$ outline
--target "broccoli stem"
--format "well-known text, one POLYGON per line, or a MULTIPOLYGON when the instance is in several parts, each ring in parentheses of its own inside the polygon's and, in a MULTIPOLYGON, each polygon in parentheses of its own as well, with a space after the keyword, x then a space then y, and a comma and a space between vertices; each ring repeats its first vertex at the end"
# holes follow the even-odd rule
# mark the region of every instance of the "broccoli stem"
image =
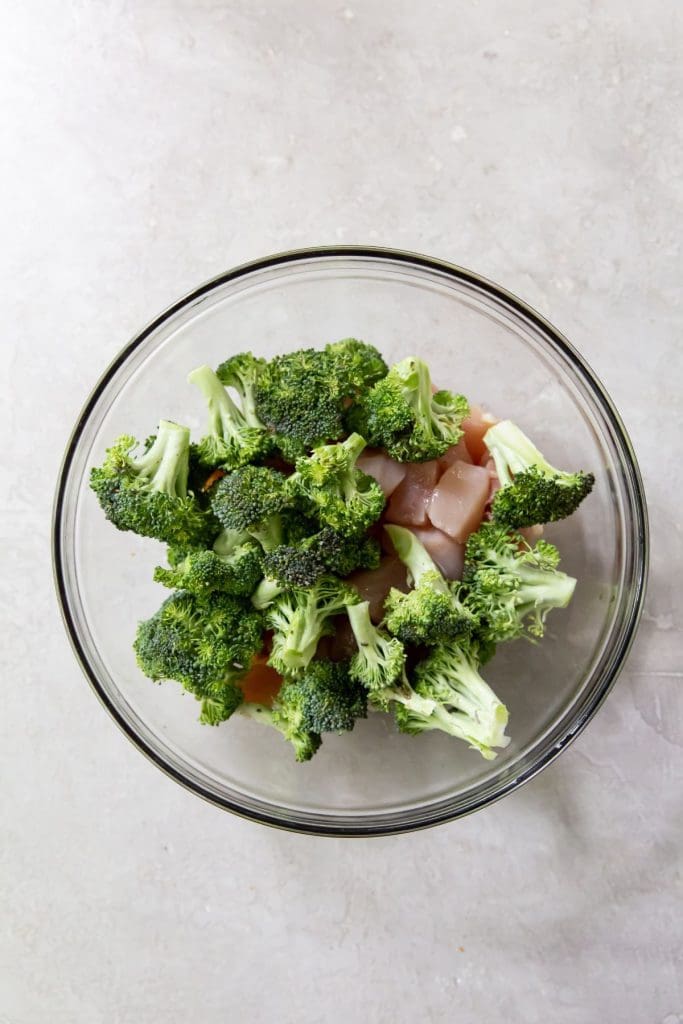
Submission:
POLYGON ((450 711, 438 704, 425 723, 424 729, 438 729, 456 738, 464 740, 472 747, 478 750, 485 759, 490 760, 495 759, 496 753, 491 747, 503 748, 509 744, 509 738, 504 733, 508 718, 506 709, 501 704, 493 710, 495 729, 495 734, 492 740, 488 724, 484 727, 466 713, 458 711, 450 711))
POLYGON ((209 417, 209 430, 215 436, 223 438, 234 437, 243 423, 243 415, 228 393, 225 387, 212 369, 207 365, 203 365, 192 371, 188 377, 188 381, 196 385, 202 392, 207 402, 209 417))
POLYGON ((290 620, 289 626, 284 643, 281 649, 285 663, 294 668, 305 667, 314 655, 324 624, 324 616, 319 613, 314 600, 308 599, 304 606, 296 609, 290 620))
POLYGON ((571 600, 576 586, 576 579, 563 573, 538 570, 530 570, 522 565, 517 570, 519 575, 523 582, 515 594, 515 601, 522 609, 526 606, 545 606, 553 608, 559 608, 566 607, 571 600))
POLYGON ((421 359, 413 358, 412 361, 416 382, 415 390, 410 395, 410 404, 414 409, 419 422, 429 422, 431 418, 432 389, 429 369, 426 363, 421 359))
POLYGON ((283 543, 283 526, 280 514, 274 514, 263 522, 250 528, 248 532, 259 542, 265 552, 270 552, 283 543))
POLYGON ((358 478, 356 474, 356 461, 366 446, 366 441, 359 433, 353 433, 341 444, 349 456, 349 463, 347 471, 340 476, 340 485, 345 502, 358 495, 358 478))
POLYGON ((438 568, 425 549, 412 532, 408 528, 392 525, 385 525, 384 529, 388 534, 393 544, 397 554, 408 570, 409 581, 413 587, 417 587, 421 579, 427 572, 434 573, 432 584, 434 590, 441 593, 450 593, 446 582, 438 568))
POLYGON ((134 465, 141 475, 147 478, 149 489, 180 498, 186 497, 189 468, 189 450, 190 432, 188 428, 166 420, 161 420, 156 437, 149 450, 134 461, 134 465))
POLYGON ((352 658, 351 667, 352 676, 360 680, 370 692, 391 686, 402 673, 405 665, 405 653, 399 641, 385 636, 372 623, 369 611, 369 603, 367 601, 347 606, 347 614, 358 648, 358 653, 352 658))
POLYGON ((224 528, 213 543, 213 549, 215 553, 222 557, 228 557, 241 545, 250 539, 250 535, 245 531, 234 530, 228 528, 224 528))
POLYGON ((509 420, 502 420, 493 426, 486 432, 484 440, 494 460, 497 474, 502 487, 512 484, 515 475, 524 472, 533 466, 546 475, 552 477, 564 478, 568 475, 552 466, 538 449, 516 424, 509 420))
POLYGON ((386 704, 391 701, 395 701, 403 705, 417 715, 429 718, 439 705, 432 699, 423 697, 414 690, 404 673, 401 683, 384 689, 377 694, 381 702, 386 704))
POLYGON ((267 577, 262 579, 252 596, 251 601, 255 608, 259 610, 263 610, 271 605, 283 591, 283 586, 276 580, 267 577))

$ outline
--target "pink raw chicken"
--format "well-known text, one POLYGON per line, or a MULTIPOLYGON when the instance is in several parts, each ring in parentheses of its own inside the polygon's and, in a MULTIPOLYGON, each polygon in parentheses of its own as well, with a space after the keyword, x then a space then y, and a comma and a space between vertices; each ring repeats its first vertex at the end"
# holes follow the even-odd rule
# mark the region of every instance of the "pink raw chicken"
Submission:
POLYGON ((362 471, 375 479, 380 486, 385 496, 389 498, 406 476, 407 466, 392 459, 385 453, 376 449, 368 448, 361 454, 356 463, 357 467, 362 471))
POLYGON ((465 545, 457 542, 447 535, 434 527, 428 528, 412 528, 412 531, 447 579, 454 580, 461 578, 463 569, 465 545))
POLYGON ((481 522, 488 499, 490 487, 490 479, 488 471, 482 467, 456 462, 442 476, 433 494, 429 508, 429 518, 432 524, 460 543, 465 543, 470 533, 476 530, 481 522))
POLYGON ((461 425, 464 432, 464 439, 472 461, 478 465, 488 450, 483 439, 487 430, 497 422, 496 418, 476 405, 471 405, 469 416, 464 419, 461 425))
POLYGON ((449 468, 454 462, 459 461, 467 463, 472 463, 472 459, 466 445, 464 436, 458 443, 447 450, 438 460, 440 466, 444 471, 449 468))
POLYGON ((428 462, 407 464, 405 477, 392 496, 385 513, 386 522, 407 526, 422 526, 428 523, 427 511, 433 490, 442 471, 436 459, 428 462))
POLYGON ((384 601, 390 589, 394 587, 404 592, 408 590, 406 569, 402 562, 394 554, 383 558, 378 569, 359 571, 349 576, 347 582, 355 586, 360 594, 362 600, 367 600, 370 605, 370 614, 373 622, 378 623, 383 617, 383 611, 384 601))
POLYGON ((488 473, 489 477, 489 491, 487 504, 491 503, 496 493, 500 488, 500 482, 496 471, 495 464, 493 459, 489 459, 484 463, 484 467, 488 473))

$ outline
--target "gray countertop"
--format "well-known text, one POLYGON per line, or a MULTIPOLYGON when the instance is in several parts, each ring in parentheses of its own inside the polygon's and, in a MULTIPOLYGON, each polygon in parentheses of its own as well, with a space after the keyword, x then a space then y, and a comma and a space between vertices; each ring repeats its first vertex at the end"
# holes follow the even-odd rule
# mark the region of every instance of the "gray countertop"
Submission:
POLYGON ((27 1, 6 7, 0 44, 4 313, 2 391, 3 668, 0 1019, 1 1024, 217 1024, 221 1022, 518 1022, 682 1024, 681 975, 681 498, 681 120, 683 10, 670 0, 566 0, 545 7, 529 0, 447 3, 208 0, 27 1), (269 830, 222 813, 171 783, 132 748, 98 705, 72 656, 57 613, 51 578, 48 527, 54 480, 69 431, 94 380, 135 329, 189 288, 237 262, 290 247, 338 242, 384 244, 426 252, 470 267, 522 295, 570 337, 606 384, 624 418, 639 457, 649 498, 653 545, 651 583, 640 635, 618 684, 590 726, 560 759, 522 790, 470 818, 425 833, 371 841, 324 841, 269 830))

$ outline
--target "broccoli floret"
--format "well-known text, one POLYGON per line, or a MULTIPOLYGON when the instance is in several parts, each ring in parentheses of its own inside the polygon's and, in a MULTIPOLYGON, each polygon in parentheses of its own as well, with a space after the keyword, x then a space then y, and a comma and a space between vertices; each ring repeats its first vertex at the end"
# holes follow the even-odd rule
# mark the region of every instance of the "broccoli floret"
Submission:
POLYGON ((401 703, 395 706, 395 716, 400 731, 414 735, 426 731, 436 729, 465 740, 486 759, 493 759, 496 755, 493 748, 503 748, 510 742, 504 731, 508 720, 507 709, 479 673, 479 661, 476 646, 466 641, 452 641, 434 649, 414 670, 415 692, 426 700, 434 702, 434 707, 429 715, 417 710, 413 704, 401 703))
POLYGON ((381 354, 374 346, 353 338, 348 338, 327 345, 325 351, 330 358, 336 377, 341 383, 340 389, 347 398, 357 398, 388 373, 388 368, 381 354))
POLYGON ((294 678, 286 680, 277 697, 278 705, 296 705, 300 708, 304 728, 314 733, 334 732, 339 733, 352 730, 356 719, 367 717, 367 695, 364 687, 350 676, 348 662, 337 662, 325 659, 313 659, 303 671, 294 678))
POLYGON ((351 658, 350 675, 366 687, 372 699, 381 704, 387 703, 386 691, 402 678, 406 661, 406 653, 401 642, 397 639, 386 635, 372 623, 369 612, 369 603, 366 601, 347 606, 347 614, 358 648, 357 652, 351 658))
POLYGON ((432 393, 430 373, 425 362, 415 357, 409 357, 394 365, 383 379, 379 380, 348 414, 349 425, 363 435, 370 444, 385 448, 391 457, 402 462, 420 462, 435 459, 444 454, 447 449, 458 442, 462 435, 461 422, 468 415, 469 407, 465 397, 444 390, 432 393))
POLYGON ((343 578, 358 569, 378 569, 381 559, 381 547, 377 539, 365 535, 350 537, 343 536, 327 526, 312 538, 312 545, 318 550, 327 570, 343 578))
POLYGON ((374 479, 356 468, 356 461, 365 447, 365 440, 359 434, 352 434, 345 441, 316 448, 310 457, 297 459, 296 472, 288 478, 287 485, 291 494, 305 503, 324 525, 328 525, 344 536, 353 536, 361 534, 380 516, 385 504, 384 494, 374 479))
POLYGON ((326 572, 326 566, 316 547, 305 542, 298 545, 281 545, 264 556, 263 565, 265 577, 277 581, 284 587, 308 587, 314 585, 326 572))
POLYGON ((106 516, 119 530, 132 531, 142 536, 155 538, 169 544, 187 548, 208 545, 221 528, 212 514, 202 507, 187 487, 189 459, 189 429, 162 419, 156 436, 147 440, 144 452, 134 457, 132 453, 137 443, 133 437, 124 434, 108 449, 102 466, 91 470, 90 483, 106 516))
POLYGON ((228 719, 243 704, 243 693, 240 686, 228 681, 219 687, 213 687, 209 695, 200 698, 201 702, 199 720, 201 724, 216 726, 228 719))
POLYGON ((178 591, 170 596, 151 618, 139 624, 134 647, 140 669, 154 681, 174 679, 202 702, 202 720, 211 724, 229 717, 242 698, 237 682, 245 674, 254 655, 261 649, 263 642, 263 617, 247 603, 229 595, 214 593, 209 601, 186 591, 178 591))
POLYGON ((259 418, 274 434, 274 442, 288 461, 293 462, 320 444, 338 439, 343 433, 342 411, 345 397, 343 388, 336 376, 331 358, 324 352, 311 349, 303 349, 287 354, 277 356, 266 364, 259 373, 254 388, 255 407, 259 418))
POLYGON ((459 584, 447 582, 423 546, 412 531, 401 526, 385 526, 399 557, 408 570, 408 580, 413 589, 405 594, 393 587, 385 602, 385 624, 390 633, 405 643, 435 645, 447 639, 471 633, 477 623, 472 611, 461 601, 459 584))
POLYGON ((576 472, 572 473, 560 471, 551 466, 540 452, 519 428, 509 420, 503 420, 488 429, 483 439, 492 456, 501 485, 494 498, 491 511, 494 522, 511 529, 557 521, 571 515, 593 488, 595 480, 593 473, 576 472))
POLYGON ((264 556, 264 576, 282 583, 283 589, 289 586, 310 587, 325 574, 330 573, 343 577, 358 569, 370 569, 379 567, 381 555, 380 543, 374 538, 366 536, 356 537, 345 537, 330 528, 324 528, 318 532, 294 544, 281 545, 264 556))
POLYGON ((275 729, 293 746, 297 762, 305 762, 311 759, 320 747, 322 741, 319 734, 307 731, 303 723, 303 713, 297 701, 280 703, 277 698, 272 707, 261 704, 248 702, 242 703, 238 709, 240 714, 253 720, 258 721, 275 729))
POLYGON ((480 620, 482 636, 495 643, 520 637, 537 638, 543 635, 546 616, 551 609, 567 606, 573 594, 576 583, 575 579, 558 570, 559 552, 552 544, 540 539, 532 548, 519 534, 511 534, 496 524, 486 523, 468 539, 465 558, 464 581, 467 591, 467 602, 480 620))
POLYGON ((356 590, 334 577, 323 577, 311 588, 292 588, 280 594, 268 608, 266 615, 267 626, 273 630, 272 647, 269 664, 284 675, 295 673, 306 667, 313 658, 320 638, 334 631, 329 620, 335 615, 343 612, 347 605, 359 600, 356 590))
POLYGON ((267 364, 265 359, 255 357, 252 353, 246 352, 235 355, 222 362, 215 373, 224 385, 233 387, 237 392, 240 398, 242 413, 248 426, 263 430, 264 426, 259 417, 256 410, 255 391, 257 381, 267 364))
POLYGON ((247 540, 226 551, 228 545, 222 533, 214 543, 213 550, 192 551, 170 568, 156 567, 154 575, 155 581, 174 589, 184 589, 200 595, 207 595, 217 591, 240 596, 250 596, 262 578, 262 563, 263 553, 261 547, 247 536, 247 540))
POLYGON ((286 477, 277 470, 263 466, 246 466, 224 476, 212 490, 212 508, 220 523, 228 529, 245 531, 260 543, 265 551, 271 551, 283 542, 283 527, 281 513, 290 501, 285 485, 286 477))
POLYGON ((243 466, 267 454, 272 446, 270 435, 262 425, 253 425, 233 400, 219 378, 210 367, 204 365, 191 372, 187 380, 199 387, 207 401, 209 416, 208 434, 195 446, 198 460, 202 466, 234 469, 243 466))

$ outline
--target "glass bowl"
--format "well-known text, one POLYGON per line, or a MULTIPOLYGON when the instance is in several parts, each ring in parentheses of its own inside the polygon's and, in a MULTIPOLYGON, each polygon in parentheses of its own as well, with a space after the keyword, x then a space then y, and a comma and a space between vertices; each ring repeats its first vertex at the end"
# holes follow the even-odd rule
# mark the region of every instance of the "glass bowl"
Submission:
POLYGON ((182 298, 137 335, 107 369, 85 405, 68 444, 56 494, 53 539, 56 582, 65 624, 78 659, 99 698, 133 743, 172 778, 218 806, 263 823, 308 833, 355 836, 395 833, 432 825, 469 813, 514 790, 555 758, 589 721, 612 686, 632 640, 642 604, 647 566, 647 520, 642 484, 629 440, 607 393, 581 357, 554 328, 519 299, 469 271, 412 253, 364 247, 336 247, 279 254, 229 271, 182 298), (414 353, 426 358, 438 385, 462 392, 497 415, 512 418, 533 436, 552 464, 589 470, 596 475, 596 489, 573 518, 548 529, 546 535, 560 546, 565 570, 579 579, 570 608, 551 613, 544 642, 504 644, 486 670, 487 678, 509 708, 511 744, 491 763, 446 735, 401 736, 388 715, 373 714, 345 736, 328 736, 311 764, 296 764, 290 748, 275 731, 238 717, 214 729, 197 723, 197 703, 173 682, 154 687, 138 670, 131 646, 137 622, 156 610, 165 592, 151 580, 154 566, 163 562, 163 546, 114 529, 105 519, 88 487, 88 469, 101 461, 106 445, 124 431, 145 439, 163 416, 203 430, 205 417, 201 396, 186 383, 187 373, 199 363, 217 364, 233 352, 247 348, 262 356, 355 335, 377 345, 389 362, 414 353))

